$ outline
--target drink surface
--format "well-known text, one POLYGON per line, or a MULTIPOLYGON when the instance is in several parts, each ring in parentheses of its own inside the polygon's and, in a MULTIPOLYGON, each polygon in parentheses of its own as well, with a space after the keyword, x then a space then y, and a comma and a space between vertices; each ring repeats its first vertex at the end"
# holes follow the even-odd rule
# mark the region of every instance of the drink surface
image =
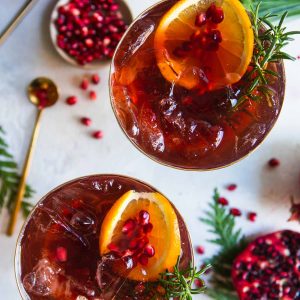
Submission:
MULTIPOLYGON (((127 31, 116 52, 112 66, 111 87, 112 105, 120 125, 131 141, 143 152, 158 162, 183 169, 213 169, 228 165, 244 157, 260 144, 272 128, 280 112, 283 100, 285 83, 283 63, 281 62, 271 64, 267 67, 280 75, 270 81, 269 87, 272 91, 272 96, 268 97, 261 95, 258 100, 247 99, 243 104, 235 108, 237 100, 241 95, 243 87, 249 83, 243 78, 233 85, 204 92, 200 87, 189 89, 175 81, 171 82, 165 79, 157 63, 157 53, 158 49, 154 49, 156 31, 164 15, 177 1, 167 0, 151 8, 141 15, 127 31)), ((208 61, 214 59, 214 52, 207 52, 204 60, 208 61)), ((197 73, 206 72, 203 68, 197 73)))
MULTIPOLYGON (((110 253, 101 257, 99 253, 99 236, 102 223, 105 216, 117 199, 129 190, 134 190, 138 192, 156 192, 152 187, 133 179, 115 175, 97 175, 83 178, 70 182, 56 189, 44 197, 35 208, 21 234, 17 251, 17 277, 19 286, 24 299, 61 299, 91 300, 102 299, 149 299, 152 291, 144 289, 147 284, 126 279, 126 270, 124 262, 110 253), (124 270, 124 276, 120 276, 120 269, 124 270), (118 268, 118 273, 114 271, 118 268)), ((190 241, 187 229, 181 216, 176 212, 180 227, 182 257, 180 263, 185 268, 192 259, 192 253, 190 241)))

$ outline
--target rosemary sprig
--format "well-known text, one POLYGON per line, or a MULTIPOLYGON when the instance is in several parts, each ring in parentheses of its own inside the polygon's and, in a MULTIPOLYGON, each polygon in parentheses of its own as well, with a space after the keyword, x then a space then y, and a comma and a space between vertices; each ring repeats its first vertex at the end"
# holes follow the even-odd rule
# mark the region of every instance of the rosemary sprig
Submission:
POLYGON ((220 196, 217 189, 214 189, 213 202, 209 204, 210 210, 206 212, 206 217, 200 219, 203 223, 207 224, 210 228, 209 232, 213 233, 216 237, 208 242, 218 245, 220 249, 216 255, 206 261, 212 266, 213 272, 211 280, 211 288, 207 288, 208 295, 217 300, 231 300, 238 299, 231 281, 231 268, 234 260, 238 254, 246 248, 247 244, 246 240, 240 229, 236 229, 235 219, 226 208, 219 204, 218 199, 219 201, 220 196))
POLYGON ((267 68, 269 63, 277 62, 282 59, 295 60, 295 58, 284 52, 283 49, 289 42, 293 40, 292 36, 300 33, 300 31, 286 31, 286 27, 284 27, 284 22, 288 14, 287 11, 282 14, 277 25, 273 25, 270 19, 279 16, 269 12, 260 18, 260 7, 262 2, 259 2, 255 7, 250 5, 249 10, 252 20, 252 26, 254 34, 255 44, 253 55, 250 65, 252 71, 246 72, 246 82, 250 82, 250 84, 244 88, 239 99, 235 107, 236 108, 250 98, 257 101, 258 97, 253 94, 254 90, 255 90, 265 95, 267 100, 273 91, 267 86, 274 77, 278 77, 277 73, 267 68), (264 31, 260 30, 264 27, 264 31))
POLYGON ((192 296, 198 294, 204 293, 206 289, 206 285, 202 278, 205 272, 211 267, 209 264, 197 271, 197 268, 192 266, 191 263, 188 268, 184 270, 180 270, 179 265, 179 257, 173 271, 173 272, 166 271, 165 273, 162 273, 159 281, 159 285, 164 289, 163 299, 170 299, 177 298, 180 300, 192 300, 192 296), (201 281, 201 287, 197 288, 194 287, 197 280, 201 281))
MULTIPOLYGON (((19 183, 20 177, 18 173, 17 164, 14 162, 13 157, 8 151, 8 146, 4 139, 5 132, 0 125, 0 214, 5 206, 11 213, 13 207, 15 198, 19 183)), ((26 201, 23 201, 21 206, 24 217, 27 217, 30 212, 32 208, 32 204, 26 201)), ((33 189, 27 184, 24 199, 28 199, 32 197, 34 193, 33 189)))

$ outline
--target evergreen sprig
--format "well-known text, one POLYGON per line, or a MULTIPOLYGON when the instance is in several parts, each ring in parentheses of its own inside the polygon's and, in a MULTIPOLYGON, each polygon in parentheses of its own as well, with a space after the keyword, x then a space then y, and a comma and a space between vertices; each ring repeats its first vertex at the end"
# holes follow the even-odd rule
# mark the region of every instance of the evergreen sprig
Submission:
MULTIPOLYGON (((0 214, 5 206, 10 213, 14 206, 14 202, 16 194, 18 189, 20 177, 18 173, 18 167, 12 156, 8 151, 8 146, 4 139, 5 132, 0 125, 0 214)), ((27 217, 33 207, 32 204, 27 201, 23 201, 21 206, 24 217, 27 217)), ((28 185, 26 185, 26 189, 24 199, 28 199, 32 197, 35 191, 28 185)))
POLYGON ((221 247, 216 255, 206 261, 212 266, 213 272, 211 283, 212 287, 207 290, 208 295, 217 300, 233 300, 238 299, 231 280, 231 270, 233 262, 237 255, 246 248, 247 244, 244 234, 242 235, 241 229, 236 229, 235 219, 226 208, 219 203, 220 196, 218 190, 214 189, 213 202, 209 204, 210 210, 206 212, 206 217, 200 219, 203 223, 207 224, 210 228, 209 232, 214 233, 215 238, 208 241, 221 247))
POLYGON ((171 299, 175 298, 181 300, 192 300, 193 295, 204 293, 206 289, 206 285, 202 278, 206 272, 211 267, 209 264, 197 271, 197 268, 192 266, 192 264, 186 269, 180 271, 179 264, 179 257, 173 271, 173 272, 166 271, 165 273, 162 273, 159 281, 159 285, 163 288, 164 292, 164 299, 171 299), (195 281, 201 281, 201 287, 195 288, 195 281))
MULTIPOLYGON (((248 99, 259 100, 263 94, 268 101, 273 92, 269 87, 270 82, 276 77, 278 77, 278 73, 268 68, 268 64, 277 62, 281 60, 294 60, 296 59, 282 50, 289 42, 294 40, 292 36, 300 33, 300 31, 286 31, 286 27, 284 26, 284 22, 288 14, 287 10, 280 16, 270 12, 271 10, 263 16, 261 16, 260 8, 263 2, 259 2, 254 6, 249 4, 249 10, 251 17, 255 43, 254 50, 250 66, 251 71, 246 72, 246 82, 251 82, 242 91, 241 96, 238 100, 238 102, 235 107, 236 108, 248 99), (279 17, 279 21, 277 25, 272 24, 271 19, 275 17, 279 17), (253 92, 258 91, 258 95, 253 92), (262 30, 263 27, 266 30, 262 30)), ((275 8, 277 6, 273 4, 275 8)))

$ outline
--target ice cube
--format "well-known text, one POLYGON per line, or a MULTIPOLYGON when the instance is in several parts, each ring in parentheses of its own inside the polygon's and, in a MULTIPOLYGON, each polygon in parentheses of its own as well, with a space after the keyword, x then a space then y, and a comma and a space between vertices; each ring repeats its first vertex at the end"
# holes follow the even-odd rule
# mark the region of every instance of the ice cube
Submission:
POLYGON ((92 184, 94 188, 95 189, 101 191, 101 192, 106 194, 115 193, 116 190, 120 190, 122 189, 122 185, 117 182, 113 179, 108 179, 100 182, 98 181, 93 181, 92 184))

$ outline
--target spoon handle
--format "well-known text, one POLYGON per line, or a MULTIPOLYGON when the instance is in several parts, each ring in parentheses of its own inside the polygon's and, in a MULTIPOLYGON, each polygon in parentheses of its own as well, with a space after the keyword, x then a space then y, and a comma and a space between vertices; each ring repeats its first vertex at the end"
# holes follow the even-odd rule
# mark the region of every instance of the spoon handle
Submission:
POLYGON ((0 47, 1 45, 17 26, 19 24, 26 14, 34 4, 37 1, 35 0, 27 0, 27 1, 19 11, 17 14, 7 26, 4 30, 0 35, 0 47))
POLYGON ((12 214, 7 232, 8 237, 9 236, 13 235, 14 230, 16 223, 18 214, 20 210, 26 187, 26 180, 28 175, 35 146, 38 136, 40 125, 41 116, 43 111, 42 109, 39 109, 37 113, 35 124, 27 154, 24 164, 22 174, 19 185, 15 200, 15 206, 12 214))

